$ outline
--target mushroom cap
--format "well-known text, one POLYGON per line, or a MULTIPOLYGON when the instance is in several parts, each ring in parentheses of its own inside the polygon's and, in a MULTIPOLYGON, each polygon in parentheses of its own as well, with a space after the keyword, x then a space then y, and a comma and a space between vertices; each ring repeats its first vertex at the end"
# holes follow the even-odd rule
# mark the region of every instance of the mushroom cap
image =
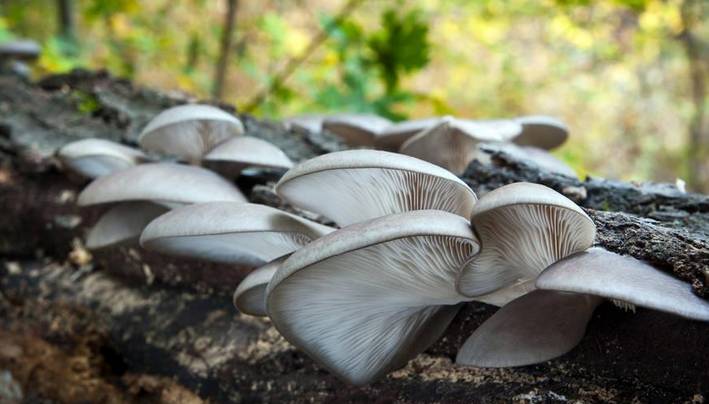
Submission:
POLYGON ((437 124, 424 131, 419 133, 403 143, 399 151, 400 153, 419 158, 447 169, 457 174, 461 174, 478 153, 478 144, 482 142, 498 142, 505 141, 518 127, 506 121, 480 121, 462 120, 448 117, 443 119, 437 124))
POLYGON ((146 156, 139 150, 110 141, 102 139, 85 139, 73 142, 67 144, 58 150, 57 155, 63 164, 73 171, 87 178, 96 178, 102 176, 134 166, 141 162, 146 160, 146 156))
POLYGON ((151 222, 143 232, 140 242, 144 248, 171 255, 192 257, 209 261, 259 266, 291 252, 334 229, 268 206, 255 204, 234 202, 210 202, 181 207, 173 210, 151 222))
POLYGON ((244 133, 244 127, 240 120, 232 115, 218 108, 207 105, 182 105, 162 111, 148 123, 139 136, 139 143, 144 149, 171 155, 175 155, 190 161, 196 161, 220 143, 231 137, 240 135, 244 133))
POLYGON ((368 383, 405 363, 432 343, 445 329, 457 309, 443 306, 455 305, 465 299, 455 291, 454 281, 461 267, 478 249, 478 244, 466 220, 448 212, 429 210, 389 215, 343 228, 312 242, 296 252, 284 262, 267 287, 267 311, 276 328, 285 338, 342 379, 358 385, 368 383))
POLYGON ((455 360, 457 364, 481 367, 509 367, 531 365, 555 358, 568 352, 580 342, 593 312, 602 299, 589 295, 564 293, 542 290, 535 290, 505 305, 473 332, 460 349, 455 360))
POLYGON ((38 43, 32 40, 13 40, 0 43, 0 56, 3 56, 3 59, 18 59, 29 60, 36 59, 41 52, 41 48, 38 43))
POLYGON ((289 169, 293 166, 292 162, 281 149, 266 141, 254 137, 246 136, 240 136, 229 139, 217 146, 203 158, 205 161, 233 166, 238 170, 251 166, 289 169))
POLYGON ((322 128, 338 136, 346 143, 352 146, 373 146, 380 132, 391 125, 391 121, 383 117, 371 114, 343 114, 326 118, 322 124, 322 128))
POLYGON ((504 306, 510 302, 534 290, 535 290, 535 280, 526 280, 522 279, 509 286, 506 286, 493 292, 483 295, 477 296, 472 300, 500 307, 504 306))
POLYGON ((596 230, 593 222, 584 211, 570 200, 557 192, 543 185, 521 182, 507 185, 494 190, 482 197, 474 207, 471 216, 471 223, 480 239, 482 248, 480 254, 472 259, 464 269, 458 282, 458 288, 464 295, 472 297, 494 292, 482 285, 499 283, 506 285, 534 279, 548 266, 570 255, 587 249, 593 244, 596 230), (492 278, 498 282, 489 282, 492 278))
POLYGON ((298 164, 284 175, 276 186, 276 192, 286 201, 301 208, 324 215, 342 226, 376 217, 413 210, 434 209, 447 211, 468 217, 477 199, 473 191, 460 179, 444 169, 417 159, 399 154, 372 150, 349 150, 322 155, 298 164))
POLYGON ((264 265, 256 269, 247 275, 238 286, 233 296, 233 302, 235 307, 241 312, 248 315, 264 317, 268 315, 266 309, 266 288, 273 276, 290 254, 287 254, 264 265))
POLYGON ((86 244, 87 248, 93 250, 126 243, 137 242, 144 228, 155 218, 167 212, 168 208, 149 202, 126 202, 117 205, 105 212, 91 229, 88 234, 86 244))
POLYGON ((591 248, 560 261, 550 266, 537 278, 536 286, 541 289, 590 294, 609 299, 614 299, 696 320, 709 321, 709 302, 696 296, 692 291, 691 285, 660 271, 652 266, 633 257, 616 254, 600 248, 591 248))
POLYGON ((382 130, 376 140, 375 145, 377 149, 392 151, 398 150, 405 141, 418 133, 438 124, 444 118, 438 117, 427 118, 403 121, 391 125, 382 130))
POLYGON ((520 117, 515 119, 516 122, 522 125, 522 131, 514 140, 515 144, 526 146, 532 146, 549 150, 557 147, 563 144, 568 137, 568 128, 563 122, 555 118, 547 116, 535 115, 520 117))
POLYGON ((79 195, 78 202, 80 206, 114 202, 143 200, 170 205, 168 206, 213 201, 230 201, 243 202, 247 200, 240 191, 229 182, 215 173, 199 167, 168 163, 153 163, 140 165, 116 172, 96 179, 87 186, 79 195))

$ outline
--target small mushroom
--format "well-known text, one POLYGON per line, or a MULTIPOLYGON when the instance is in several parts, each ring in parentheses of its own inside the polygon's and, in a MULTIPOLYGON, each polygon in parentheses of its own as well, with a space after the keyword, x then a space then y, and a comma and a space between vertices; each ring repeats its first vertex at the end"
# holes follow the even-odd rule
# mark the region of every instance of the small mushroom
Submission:
POLYGON ((222 202, 213 202, 186 206, 175 209, 157 218, 146 227, 139 242, 144 248, 176 256, 184 256, 216 262, 238 264, 252 266, 259 266, 291 252, 334 229, 268 206, 248 203, 222 202))
POLYGON ((163 214, 169 210, 165 207, 148 202, 126 202, 113 207, 103 214, 89 232, 87 237, 86 246, 88 249, 93 250, 123 244, 137 242, 146 225, 159 216, 163 214))
POLYGON ((290 342, 340 378, 357 385, 366 384, 391 371, 405 365, 407 361, 425 349, 441 335, 458 310, 457 304, 466 299, 455 291, 454 281, 461 267, 478 249, 478 244, 466 219, 446 212, 429 210, 395 214, 348 226, 316 240, 293 253, 277 271, 266 290, 267 312, 278 331, 290 342))
POLYGON ((383 130, 392 124, 388 119, 376 115, 366 114, 344 114, 342 115, 332 116, 325 119, 322 124, 322 128, 338 136, 345 142, 351 146, 374 146, 376 139, 383 130))
POLYGON ((114 202, 135 201, 150 201, 171 207, 194 203, 213 201, 230 201, 245 202, 246 199, 241 192, 225 179, 208 170, 198 167, 169 163, 152 163, 140 165, 116 172, 96 179, 87 186, 79 195, 78 202, 80 206, 114 202))
POLYGON ((22 40, 13 40, 0 43, 0 61, 11 60, 20 60, 27 61, 37 59, 41 52, 41 48, 38 43, 32 40, 20 39, 22 40))
POLYGON ((437 118, 427 118, 403 121, 391 125, 382 130, 376 140, 375 145, 377 149, 389 151, 397 151, 403 143, 413 136, 439 123, 443 118, 435 117, 437 118))
POLYGON ((254 137, 244 136, 239 136, 228 140, 217 146, 204 157, 204 161, 211 166, 214 166, 215 170, 231 177, 236 177, 245 167, 261 167, 287 169, 292 168, 293 164, 283 151, 269 142, 254 137))
POLYGON ((445 118, 438 124, 414 136, 401 145, 399 152, 408 155, 427 161, 449 170, 456 174, 461 174, 472 160, 479 154, 478 145, 482 142, 502 142, 507 140, 515 133, 521 131, 521 126, 510 121, 475 121, 445 118))
POLYGON ((139 136, 139 143, 144 149, 179 157, 191 162, 199 161, 202 157, 217 145, 234 136, 244 134, 244 127, 240 120, 232 115, 218 108, 207 105, 183 105, 164 110, 150 121, 139 136))
POLYGON ((322 155, 298 164, 284 175, 276 186, 277 194, 294 206, 324 215, 341 226, 389 214, 414 210, 431 209, 443 210, 468 217, 477 198, 472 190, 455 175, 439 167, 411 157, 382 151, 366 150, 351 150, 322 155))
POLYGON ((670 313, 694 320, 709 321, 709 303, 693 294, 690 285, 660 271, 646 263, 629 256, 622 256, 597 247, 572 255, 550 266, 536 279, 536 285, 539 289, 515 300, 503 307, 474 332, 464 344, 457 356, 457 363, 485 367, 500 367, 529 365, 549 360, 564 354, 572 349, 580 342, 592 313, 604 298, 622 302, 626 305, 636 305, 670 313))
POLYGON ((110 141, 102 139, 85 139, 72 142, 59 149, 57 155, 63 165, 78 174, 84 177, 93 179, 134 166, 146 160, 146 156, 139 150, 110 141))
POLYGON ((537 116, 530 116, 520 117, 514 120, 522 126, 522 132, 513 141, 517 144, 523 146, 530 146, 548 150, 558 147, 565 142, 568 137, 568 128, 563 122, 553 117, 536 115, 537 116))
POLYGON ((291 254, 287 254, 256 269, 247 275, 238 286, 234 294, 233 299, 234 306, 241 312, 248 315, 264 317, 268 315, 266 309, 266 288, 273 276, 283 263, 291 254))
MULTIPOLYGON (((458 282, 458 287, 462 294, 472 297, 486 294, 495 291, 484 286, 491 284, 509 285, 533 280, 548 266, 570 255, 588 249, 593 243, 596 230, 593 222, 584 211, 570 200, 557 192, 543 185, 521 182, 507 185, 494 190, 482 197, 474 207, 471 216, 471 222, 481 242, 481 252, 464 269, 458 282)), ((508 298, 516 297, 512 293, 508 298)))

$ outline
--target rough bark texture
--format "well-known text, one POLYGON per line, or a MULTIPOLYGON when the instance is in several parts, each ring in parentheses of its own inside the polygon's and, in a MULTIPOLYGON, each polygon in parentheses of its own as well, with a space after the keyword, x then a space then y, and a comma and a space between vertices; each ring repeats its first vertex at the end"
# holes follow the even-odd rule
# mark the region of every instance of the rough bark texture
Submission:
MULTIPOLYGON (((709 389, 709 325, 647 310, 629 314, 605 303, 596 312, 580 345, 565 357, 535 366, 502 370, 455 367, 451 360, 464 339, 496 310, 488 305, 466 303, 442 340, 403 369, 370 386, 358 389, 341 383, 279 337, 267 320, 240 315, 231 307, 230 294, 248 269, 171 259, 126 246, 89 255, 80 240, 102 209, 78 209, 73 202, 84 183, 60 173, 52 155, 58 146, 75 139, 98 136, 133 144, 141 127, 158 110, 190 100, 187 96, 145 90, 102 73, 76 72, 69 75, 50 77, 36 84, 24 83, 13 77, 0 77, 0 259, 0 272, 0 399, 11 390, 2 377, 8 369, 28 401, 73 402, 79 400, 115 402, 308 402, 485 402, 532 401, 702 402, 709 389)), ((479 194, 514 181, 534 181, 557 189, 584 207, 598 226, 598 244, 611 250, 641 258, 692 283, 697 294, 706 297, 709 262, 709 197, 682 193, 672 186, 656 184, 637 185, 598 179, 580 180, 554 175, 490 149, 492 164, 471 163, 463 177, 479 194)), ((249 134, 274 142, 296 161, 344 147, 328 135, 310 135, 286 132, 281 125, 244 117, 249 134)), ((279 173, 264 171, 238 181, 252 201, 284 207, 270 187, 279 173)))

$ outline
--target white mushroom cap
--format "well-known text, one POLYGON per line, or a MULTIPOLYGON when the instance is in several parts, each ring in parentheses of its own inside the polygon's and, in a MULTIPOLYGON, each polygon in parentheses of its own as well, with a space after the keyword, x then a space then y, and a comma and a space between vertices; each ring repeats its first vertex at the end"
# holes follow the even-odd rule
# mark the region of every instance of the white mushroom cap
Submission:
POLYGON ((468 165, 478 154, 478 145, 482 142, 501 142, 507 140, 514 131, 520 127, 508 121, 492 121, 488 122, 443 118, 440 123, 412 137, 401 146, 400 153, 419 158, 447 169, 457 174, 462 173, 468 165))
POLYGON ((139 143, 144 149, 181 157, 189 161, 198 161, 218 144, 232 137, 243 134, 244 128, 240 120, 232 115, 218 108, 207 105, 183 105, 164 110, 150 121, 139 136, 139 143))
POLYGON ((534 279, 547 267, 563 258, 591 247, 595 237, 595 225, 583 210, 566 197, 543 185, 521 182, 504 186, 490 192, 481 198, 472 210, 471 222, 481 242, 481 253, 469 262, 459 278, 458 288, 462 293, 471 297, 485 294, 495 291, 483 286, 489 284, 502 284, 507 285, 534 279))
POLYGON ((246 276, 238 286, 233 296, 233 302, 235 307, 241 312, 248 315, 264 317, 268 315, 266 311, 266 288, 273 276, 283 263, 291 254, 287 254, 256 269, 246 276))
POLYGON ((220 166, 231 174, 235 174, 247 167, 266 167, 288 169, 293 166, 292 161, 287 157, 283 151, 274 145, 264 140, 248 136, 239 136, 226 141, 216 147, 205 156, 204 160, 214 164, 219 168, 220 166))
POLYGON ((36 59, 41 52, 41 48, 38 43, 32 40, 22 39, 18 40, 13 40, 0 43, 0 56, 9 59, 22 59, 27 60, 36 59))
POLYGON ((268 206, 248 203, 222 202, 211 202, 186 206, 173 210, 151 222, 144 230, 140 240, 141 245, 147 249, 178 256, 186 256, 211 261, 246 265, 259 266, 291 252, 334 229, 268 206))
POLYGON ((619 255, 600 248, 592 248, 553 264, 540 275, 536 282, 537 288, 595 295, 609 299, 613 299, 696 320, 709 321, 709 302, 692 293, 691 285, 660 271, 648 264, 632 257, 619 255))
POLYGON ((537 116, 530 116, 520 117, 514 120, 522 126, 522 132, 513 141, 520 145, 536 147, 549 150, 557 147, 564 143, 568 137, 568 128, 563 122, 553 117, 535 115, 537 116))
POLYGON ((141 164, 140 165, 116 172, 96 179, 87 186, 79 195, 78 204, 82 206, 104 203, 141 200, 154 202, 169 206, 212 201, 230 201, 245 202, 246 199, 241 192, 225 179, 210 171, 199 167, 168 163, 141 164))
POLYGON ((57 155, 63 164, 70 169, 78 174, 88 178, 96 178, 102 176, 134 166, 141 162, 146 160, 146 156, 139 150, 110 141, 102 139, 85 139, 69 143, 59 149, 57 155))
POLYGON ((389 214, 414 210, 433 209, 448 211, 468 218, 477 198, 472 190, 461 180, 451 173, 439 167, 411 157, 382 151, 366 150, 350 150, 322 155, 299 164, 285 174, 276 186, 276 193, 294 206, 324 215, 341 226, 389 214))
POLYGON ((397 151, 405 141, 422 131, 426 130, 439 123, 444 118, 437 117, 433 118, 427 118, 403 121, 391 125, 382 130, 378 137, 376 139, 375 145, 377 149, 392 151, 397 151))
POLYGON ((602 299, 589 295, 564 293, 542 290, 535 290, 518 298, 503 307, 474 331, 457 353, 456 363, 481 367, 506 367, 521 366, 539 363, 563 355, 575 347, 581 340, 593 312, 602 299))
POLYGON ((391 124, 390 120, 376 115, 366 114, 345 114, 328 117, 322 122, 322 128, 327 130, 338 136, 346 143, 352 146, 373 146, 380 133, 391 124))
POLYGON ((97 249, 125 243, 137 242, 143 230, 148 223, 168 210, 168 208, 148 202, 126 202, 113 207, 102 215, 97 222, 89 232, 87 237, 86 246, 90 249, 97 249))
POLYGON ((529 280, 522 279, 517 281, 513 284, 494 291, 490 293, 475 297, 473 301, 481 302, 499 307, 503 307, 508 303, 534 290, 535 290, 535 279, 529 280))
POLYGON ((344 380, 356 384, 365 384, 401 366, 432 343, 445 329, 457 309, 454 305, 465 299, 455 291, 454 281, 461 267, 479 248, 467 220, 447 212, 427 210, 395 214, 348 226, 312 242, 296 252, 284 262, 267 287, 267 311, 278 331, 290 342, 344 380))

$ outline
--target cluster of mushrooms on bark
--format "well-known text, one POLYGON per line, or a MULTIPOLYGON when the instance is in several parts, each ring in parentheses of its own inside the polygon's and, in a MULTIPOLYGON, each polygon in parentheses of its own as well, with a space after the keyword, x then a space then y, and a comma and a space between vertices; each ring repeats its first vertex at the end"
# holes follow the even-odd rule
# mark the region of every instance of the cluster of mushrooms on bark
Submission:
POLYGON ((79 205, 110 205, 88 234, 86 244, 91 250, 138 242, 144 248, 168 254, 256 268, 237 287, 232 301, 242 314, 268 317, 283 337, 340 378, 356 385, 367 384, 401 367, 440 338, 464 301, 478 301, 502 307, 476 330, 457 352, 457 364, 484 367, 510 367, 539 363, 565 354, 580 341, 594 310, 605 298, 626 309, 642 306, 701 321, 709 321, 709 303, 693 294, 690 285, 638 260, 594 247, 595 224, 578 205, 555 191, 540 184, 516 183, 500 187, 479 198, 458 176, 472 159, 484 159, 478 146, 489 143, 556 172, 574 176, 573 170, 545 151, 563 143, 568 133, 563 123, 540 115, 492 122, 445 117, 394 123, 373 115, 305 116, 284 121, 291 130, 335 133, 355 149, 325 154, 295 165, 280 149, 263 140, 247 136, 239 118, 209 105, 183 105, 163 111, 146 126, 138 139, 143 151, 101 139, 86 139, 66 145, 57 153, 65 168, 94 180, 79 194, 79 205), (333 227, 269 206, 250 203, 231 180, 251 166, 286 170, 274 190, 290 206, 328 219, 333 227))

